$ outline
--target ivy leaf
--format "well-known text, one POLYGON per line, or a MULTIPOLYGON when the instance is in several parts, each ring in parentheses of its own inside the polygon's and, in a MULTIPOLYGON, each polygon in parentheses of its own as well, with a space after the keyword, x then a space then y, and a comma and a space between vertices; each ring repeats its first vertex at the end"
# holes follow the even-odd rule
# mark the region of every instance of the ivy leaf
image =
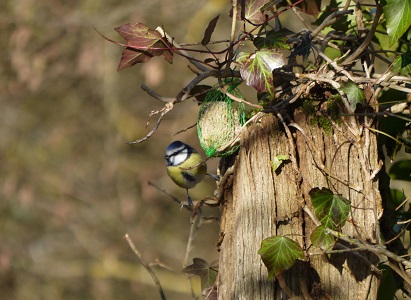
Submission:
POLYGON ((254 87, 257 91, 262 92, 268 92, 272 96, 274 95, 273 76, 272 72, 273 70, 282 66, 286 63, 285 59, 282 53, 280 53, 274 50, 263 49, 252 54, 248 53, 240 53, 236 61, 241 65, 240 70, 241 77, 245 80, 247 85, 254 87))
POLYGON ((163 55, 165 60, 170 63, 172 63, 173 56, 167 45, 163 41, 159 32, 151 29, 140 23, 132 25, 129 23, 114 29, 127 41, 126 49, 124 49, 122 55, 118 68, 120 70, 130 67, 138 63, 145 63, 155 56, 159 56, 163 55))
POLYGON ((258 252, 263 262, 267 268, 268 272, 268 280, 278 275, 284 271, 292 267, 295 263, 297 259, 304 260, 304 253, 298 243, 286 237, 278 236, 273 236, 262 241, 261 246, 258 252))
POLYGON ((190 96, 194 96, 197 101, 197 102, 199 105, 205 100, 208 90, 209 92, 212 88, 212 86, 206 85, 199 85, 201 84, 194 86, 190 91, 190 96))
POLYGON ((404 75, 405 76, 411 74, 411 52, 405 52, 407 53, 403 53, 397 57, 394 61, 393 66, 393 70, 395 73, 399 73, 404 75))
POLYGON ((290 55, 290 58, 293 58, 297 56, 302 56, 304 60, 305 61, 308 57, 311 51, 311 43, 312 39, 310 35, 310 33, 305 33, 307 34, 302 35, 300 39, 301 39, 299 44, 293 49, 290 55))
POLYGON ((282 49, 290 49, 290 46, 286 43, 287 39, 286 35, 293 34, 293 32, 287 29, 283 28, 280 31, 272 30, 266 33, 265 37, 259 36, 254 39, 253 43, 256 48, 260 50, 264 48, 273 49, 273 48, 282 49))
POLYGON ((342 196, 333 194, 329 189, 325 188, 320 189, 318 188, 313 188, 309 193, 311 198, 315 216, 318 218, 323 226, 330 228, 334 230, 341 228, 345 223, 350 212, 350 201, 342 196))
POLYGON ((411 181, 411 160, 409 159, 407 160, 401 160, 394 163, 391 167, 389 171, 390 178, 393 180, 398 180, 411 181))
POLYGON ((390 45, 393 45, 407 30, 411 25, 411 2, 408 0, 387 0, 387 2, 383 9, 387 22, 387 33, 390 38, 390 45))
POLYGON ((314 246, 322 249, 325 251, 332 249, 335 243, 335 237, 330 234, 326 234, 326 227, 322 225, 316 228, 312 233, 310 237, 311 241, 314 246))
POLYGON ((354 83, 354 82, 350 81, 343 85, 342 84, 341 89, 346 95, 351 108, 354 112, 358 103, 364 103, 365 96, 363 91, 354 83))
POLYGON ((264 13, 263 15, 262 8, 270 1, 268 0, 241 0, 239 1, 238 2, 238 12, 237 19, 241 20, 245 19, 254 24, 264 23, 266 19, 264 13))
POLYGON ((379 264, 378 267, 382 272, 382 276, 380 279, 380 283, 378 288, 377 299, 395 299, 395 295, 397 291, 399 288, 399 283, 397 278, 395 277, 397 276, 388 264, 379 264))
POLYGON ((271 162, 271 164, 274 172, 275 171, 281 166, 281 165, 285 160, 289 160, 289 156, 287 155, 279 155, 275 157, 274 158, 271 162))
POLYGON ((204 46, 208 44, 210 42, 212 34, 213 33, 220 15, 219 15, 213 19, 209 22, 208 26, 205 31, 204 36, 201 42, 202 45, 204 46))
POLYGON ((194 258, 193 260, 193 264, 188 266, 182 270, 182 272, 193 275, 199 276, 201 280, 201 284, 202 290, 204 290, 213 286, 216 280, 218 273, 218 261, 213 262, 209 265, 205 260, 198 258, 194 258))

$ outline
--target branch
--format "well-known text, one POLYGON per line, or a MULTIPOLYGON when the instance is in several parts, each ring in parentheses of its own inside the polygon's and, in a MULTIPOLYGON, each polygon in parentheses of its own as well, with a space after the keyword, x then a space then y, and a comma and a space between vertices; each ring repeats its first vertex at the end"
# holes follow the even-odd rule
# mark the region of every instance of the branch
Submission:
POLYGON ((349 10, 337 11, 334 13, 325 18, 323 22, 309 35, 313 38, 319 34, 324 28, 333 24, 337 21, 337 18, 343 15, 347 14, 351 15, 353 12, 353 10, 351 9, 349 10))
POLYGON ((345 61, 340 64, 342 65, 346 65, 350 64, 359 57, 368 46, 372 40, 375 34, 375 32, 379 22, 378 22, 382 13, 382 9, 381 5, 378 5, 377 8, 373 24, 371 28, 363 42, 345 61))
POLYGON ((128 143, 131 145, 140 143, 146 140, 151 137, 151 136, 158 128, 161 122, 161 121, 166 114, 173 109, 173 103, 171 102, 169 102, 165 104, 165 106, 160 110, 156 111, 152 111, 149 116, 146 126, 148 126, 150 117, 156 114, 161 113, 156 123, 152 129, 150 131, 144 138, 131 142, 128 143))
POLYGON ((143 84, 139 86, 141 87, 140 88, 152 97, 157 100, 161 102, 166 103, 173 102, 174 98, 168 97, 164 97, 154 91, 145 85, 143 84))
POLYGON ((161 299, 163 300, 167 300, 166 299, 164 292, 158 279, 155 273, 154 272, 147 263, 143 260, 142 256, 135 246, 131 239, 130 239, 128 234, 125 234, 124 238, 126 239, 130 247, 135 254, 138 258, 143 266, 147 271, 152 278, 154 282, 159 290, 161 299))
POLYGON ((325 231, 328 234, 330 234, 337 238, 342 240, 350 244, 355 246, 360 247, 377 255, 381 254, 387 257, 392 259, 408 268, 411 268, 411 261, 407 260, 402 257, 395 254, 388 250, 384 247, 379 245, 369 245, 364 243, 357 239, 348 236, 342 233, 326 228, 325 231))
POLYGON ((207 69, 207 68, 203 66, 200 62, 195 59, 186 51, 182 49, 181 48, 174 40, 175 39, 171 38, 160 26, 156 28, 156 32, 157 31, 168 40, 171 41, 170 43, 180 49, 177 50, 177 53, 181 53, 184 57, 188 58, 193 65, 195 66, 201 71, 205 72, 207 69))

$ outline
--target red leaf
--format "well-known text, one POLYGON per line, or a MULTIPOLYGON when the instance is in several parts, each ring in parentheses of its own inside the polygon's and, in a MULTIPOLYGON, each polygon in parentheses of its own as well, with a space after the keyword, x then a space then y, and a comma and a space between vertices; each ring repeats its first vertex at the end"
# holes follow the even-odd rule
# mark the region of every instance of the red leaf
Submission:
POLYGON ((269 1, 270 0, 242 0, 238 1, 238 12, 237 19, 241 19, 241 20, 245 19, 255 24, 263 23, 266 19, 265 16, 261 10, 269 1))
POLYGON ((163 55, 165 60, 171 64, 173 56, 170 50, 170 45, 163 40, 160 33, 147 27, 143 24, 139 23, 132 25, 129 23, 115 29, 127 42, 127 46, 124 50, 117 70, 121 70, 133 66, 134 64, 147 62, 154 56, 159 56, 163 55))
POLYGON ((312 15, 315 17, 317 17, 321 10, 321 0, 306 0, 296 5, 299 7, 300 7, 303 12, 307 14, 312 15))

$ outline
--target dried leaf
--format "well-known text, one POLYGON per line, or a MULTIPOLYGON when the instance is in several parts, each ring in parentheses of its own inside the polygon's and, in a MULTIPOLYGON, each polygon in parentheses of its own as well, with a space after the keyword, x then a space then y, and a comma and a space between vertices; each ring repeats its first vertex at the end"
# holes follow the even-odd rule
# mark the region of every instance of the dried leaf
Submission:
POLYGON ((124 50, 117 70, 121 70, 133 66, 134 64, 147 62, 154 56, 159 56, 163 55, 165 60, 171 64, 173 56, 169 48, 170 45, 166 45, 161 36, 160 33, 147 27, 143 24, 139 23, 132 25, 129 23, 114 29, 127 41, 127 46, 124 50))
POLYGON ((199 276, 201 279, 201 285, 203 290, 208 288, 214 285, 215 282, 218 274, 218 263, 217 261, 213 262, 210 264, 205 261, 205 260, 198 258, 193 258, 193 264, 188 266, 182 270, 185 274, 186 273, 199 276))
POLYGON ((201 44, 205 46, 206 45, 210 42, 212 34, 214 31, 216 25, 219 18, 219 14, 218 16, 211 20, 208 25, 207 29, 205 31, 204 36, 201 42, 201 44))

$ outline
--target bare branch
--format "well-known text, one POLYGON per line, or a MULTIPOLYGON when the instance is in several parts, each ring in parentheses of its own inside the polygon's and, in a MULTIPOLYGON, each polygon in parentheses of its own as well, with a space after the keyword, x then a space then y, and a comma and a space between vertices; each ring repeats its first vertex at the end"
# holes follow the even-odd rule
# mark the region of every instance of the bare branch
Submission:
POLYGON ((326 233, 329 234, 333 235, 333 236, 342 240, 352 245, 354 245, 360 247, 373 253, 379 255, 381 254, 386 256, 387 257, 392 259, 408 268, 411 268, 411 261, 409 261, 400 256, 397 255, 391 252, 382 246, 378 245, 369 245, 364 243, 357 239, 348 236, 342 233, 326 228, 326 233))
POLYGON ((141 87, 140 88, 152 97, 157 100, 161 102, 166 103, 173 102, 174 98, 170 98, 164 97, 160 95, 145 85, 143 84, 139 86, 141 87))
POLYGON ((375 34, 376 29, 379 23, 379 20, 381 16, 382 12, 382 7, 380 4, 377 8, 373 24, 371 28, 363 42, 345 61, 340 64, 342 65, 346 65, 350 64, 359 57, 368 46, 372 40, 375 34))
POLYGON ((130 247, 134 253, 140 261, 143 266, 147 271, 152 278, 154 282, 159 290, 160 296, 162 300, 166 300, 166 298, 164 292, 158 279, 156 275, 149 265, 143 259, 141 254, 135 246, 133 242, 130 238, 128 234, 125 234, 124 238, 126 239, 130 247))
MULTIPOLYGON (((168 102, 161 110, 157 111, 152 111, 149 116, 149 118, 152 116, 161 112, 161 113, 156 123, 152 129, 150 131, 144 138, 131 142, 128 143, 130 144, 137 144, 142 142, 146 140, 151 137, 151 136, 158 128, 161 122, 161 121, 166 114, 173 109, 173 104, 172 102, 168 102)), ((147 120, 147 126, 148 124, 149 120, 148 122, 147 120)))

